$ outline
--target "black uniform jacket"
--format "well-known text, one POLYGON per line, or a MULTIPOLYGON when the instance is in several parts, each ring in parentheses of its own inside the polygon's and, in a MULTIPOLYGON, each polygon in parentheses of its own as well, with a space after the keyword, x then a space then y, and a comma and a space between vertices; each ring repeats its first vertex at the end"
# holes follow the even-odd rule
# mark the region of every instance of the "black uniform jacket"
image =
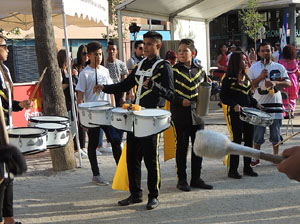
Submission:
MULTIPOLYGON (((171 66, 168 61, 164 61, 157 65, 157 69, 155 69, 149 83, 149 88, 147 89, 143 87, 142 88, 140 99, 140 106, 147 108, 152 108, 163 107, 165 104, 165 99, 172 101, 174 98, 174 93, 173 74, 171 66)), ((138 86, 140 76, 135 74, 137 69, 137 66, 131 73, 128 77, 119 83, 104 86, 103 92, 113 94, 111 93, 123 92, 127 92, 132 88, 137 85, 138 86)), ((158 56, 150 60, 146 59, 141 66, 141 70, 146 71, 150 71, 153 64, 161 58, 158 56)), ((147 76, 143 79, 146 80, 147 76)))
POLYGON ((233 110, 234 106, 238 104, 243 107, 254 107, 254 109, 257 105, 257 101, 253 98, 251 90, 251 83, 249 79, 244 75, 241 81, 243 82, 239 83, 236 77, 236 75, 231 74, 227 72, 225 77, 223 78, 220 96, 222 103, 227 105, 231 107, 231 110, 233 110))
POLYGON ((189 69, 182 63, 180 62, 173 66, 174 79, 175 93, 175 98, 171 104, 172 119, 175 124, 190 125, 198 125, 204 123, 202 119, 196 114, 196 110, 198 91, 201 82, 203 82, 206 75, 204 70, 201 65, 193 63, 189 69), (185 98, 191 101, 191 106, 187 107, 183 107, 182 103, 185 98))

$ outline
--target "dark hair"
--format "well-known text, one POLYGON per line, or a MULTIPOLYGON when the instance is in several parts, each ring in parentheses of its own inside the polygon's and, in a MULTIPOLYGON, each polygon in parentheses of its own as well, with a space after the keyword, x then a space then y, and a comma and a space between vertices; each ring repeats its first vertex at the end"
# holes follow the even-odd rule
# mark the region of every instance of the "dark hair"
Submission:
POLYGON ((63 66, 66 62, 67 60, 66 53, 65 49, 62 49, 58 51, 57 56, 57 57, 59 68, 63 68, 63 66))
POLYGON ((222 50, 220 50, 224 47, 222 46, 226 46, 227 48, 227 45, 223 43, 221 44, 220 44, 218 49, 217 54, 218 55, 222 54, 222 50))
POLYGON ((138 45, 143 44, 143 41, 141 40, 139 40, 134 43, 134 48, 137 49, 138 47, 138 45))
POLYGON ((230 59, 229 61, 227 70, 229 73, 237 76, 241 70, 242 70, 243 74, 244 73, 244 69, 243 71, 241 67, 241 65, 242 55, 246 55, 244 53, 240 51, 236 51, 235 53, 234 51, 230 57, 230 59))
POLYGON ((149 31, 143 35, 143 38, 149 38, 153 39, 157 41, 157 40, 162 41, 162 35, 159 33, 155 31, 149 31))
POLYGON ((6 40, 7 38, 2 34, 0 34, 0 39, 6 40))
POLYGON ((106 45, 110 46, 108 45, 112 46, 115 45, 118 49, 118 44, 116 40, 109 40, 108 44, 106 45))
POLYGON ((86 48, 86 45, 80 45, 79 49, 78 47, 77 56, 77 65, 81 65, 82 63, 82 59, 81 55, 83 51, 84 48, 86 48))
POLYGON ((261 43, 257 49, 257 52, 260 52, 260 49, 261 47, 269 45, 271 49, 271 47, 272 47, 270 43, 268 42, 264 42, 262 43, 261 43))
MULTIPOLYGON (((89 54, 93 52, 98 51, 100 49, 102 49, 102 45, 101 43, 97 41, 94 41, 87 44, 87 51, 89 54)), ((104 65, 104 60, 105 62, 104 54, 102 54, 102 58, 101 65, 105 66, 104 65)))
POLYGON ((179 45, 183 44, 187 45, 187 46, 191 51, 195 51, 195 47, 194 42, 192 39, 181 39, 181 42, 180 40, 179 45))
POLYGON ((287 45, 283 48, 282 55, 284 59, 288 59, 292 60, 296 59, 297 56, 296 49, 293 45, 287 44, 289 45, 287 45))
POLYGON ((87 44, 87 52, 90 53, 91 53, 100 49, 102 49, 102 45, 101 43, 97 41, 94 41, 87 44))

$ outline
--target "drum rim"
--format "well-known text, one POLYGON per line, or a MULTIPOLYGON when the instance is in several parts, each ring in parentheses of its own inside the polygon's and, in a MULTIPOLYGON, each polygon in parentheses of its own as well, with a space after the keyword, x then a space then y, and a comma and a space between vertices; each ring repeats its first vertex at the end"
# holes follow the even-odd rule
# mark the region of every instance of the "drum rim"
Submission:
POLYGON ((42 125, 49 124, 47 123, 53 124, 53 122, 46 122, 48 123, 44 122, 46 123, 39 123, 34 126, 35 127, 39 128, 44 129, 49 132, 61 131, 65 131, 69 129, 68 128, 66 124, 64 124, 56 122, 55 123, 62 125, 64 126, 60 128, 52 128, 50 129, 41 127, 37 127, 37 125, 42 125))
POLYGON ((264 111, 260 110, 256 108, 246 107, 244 107, 242 112, 241 110, 241 113, 246 112, 244 113, 249 113, 253 115, 260 116, 250 111, 246 111, 249 110, 251 110, 259 112, 264 114, 267 115, 260 118, 267 119, 274 119, 271 117, 273 116, 268 113, 264 111))
POLYGON ((138 111, 133 111, 133 112, 135 116, 146 117, 158 117, 165 116, 163 117, 167 116, 171 116, 171 112, 168 110, 157 108, 159 109, 153 108, 146 108, 146 109, 138 111), (143 112, 145 111, 149 110, 147 111, 152 110, 158 110, 166 112, 166 114, 160 115, 146 115, 146 116, 144 115, 138 114, 143 112))
MULTIPOLYGON (((17 128, 12 128, 15 129, 19 129, 30 128, 43 130, 43 132, 34 134, 21 134, 23 135, 18 134, 8 133, 8 136, 11 137, 16 137, 31 138, 42 137, 47 135, 47 130, 42 128, 36 127, 19 127, 17 128)), ((9 130, 8 131, 9 133, 9 130)))
POLYGON ((107 104, 101 105, 103 106, 110 105, 109 101, 92 101, 90 102, 86 102, 78 104, 78 108, 81 109, 87 109, 95 107, 99 107, 99 105, 92 106, 86 107, 81 106, 84 104, 93 103, 105 102, 107 104))
POLYGON ((92 107, 88 108, 89 111, 97 112, 101 112, 105 111, 112 110, 113 106, 109 105, 102 105, 104 106, 100 106, 92 107), (95 108, 99 108, 106 107, 109 106, 109 108, 101 110, 95 108))
POLYGON ((47 115, 43 116, 31 116, 29 120, 29 121, 35 123, 33 122, 44 123, 70 123, 70 121, 69 117, 63 116, 50 115, 47 115), (33 119, 37 117, 58 117, 67 119, 64 121, 58 121, 50 120, 48 121, 42 120, 43 121, 39 120, 35 120, 33 119))

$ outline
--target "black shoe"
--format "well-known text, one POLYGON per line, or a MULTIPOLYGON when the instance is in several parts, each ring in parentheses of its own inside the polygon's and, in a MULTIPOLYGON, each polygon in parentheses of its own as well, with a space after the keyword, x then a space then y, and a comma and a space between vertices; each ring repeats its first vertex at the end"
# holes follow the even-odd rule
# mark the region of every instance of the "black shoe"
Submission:
POLYGON ((200 177, 199 179, 195 180, 191 180, 190 185, 191 187, 196 188, 206 189, 209 190, 213 189, 213 186, 211 185, 206 184, 200 177))
POLYGON ((240 179, 243 177, 237 172, 229 172, 228 175, 228 177, 236 179, 240 179))
POLYGON ((146 205, 147 210, 151 210, 157 207, 159 203, 158 199, 156 198, 149 198, 148 200, 147 207, 146 205))
POLYGON ((251 169, 247 170, 244 170, 243 174, 249 176, 256 177, 259 175, 251 169))
POLYGON ((131 204, 140 203, 143 201, 142 197, 133 197, 131 194, 129 197, 123 200, 119 201, 118 200, 118 205, 122 206, 126 206, 131 204))
POLYGON ((186 180, 180 180, 179 182, 178 180, 177 187, 178 189, 183 191, 187 192, 191 190, 189 185, 188 184, 186 180))

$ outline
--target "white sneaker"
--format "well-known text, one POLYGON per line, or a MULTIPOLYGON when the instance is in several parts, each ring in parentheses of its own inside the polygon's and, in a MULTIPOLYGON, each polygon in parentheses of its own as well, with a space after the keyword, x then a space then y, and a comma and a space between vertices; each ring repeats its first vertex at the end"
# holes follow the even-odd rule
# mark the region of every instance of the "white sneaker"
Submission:
POLYGON ((100 147, 99 150, 100 152, 107 153, 112 153, 112 148, 110 147, 106 148, 104 147, 100 147))
POLYGON ((99 175, 97 176, 93 176, 92 181, 94 183, 98 185, 105 186, 109 185, 109 182, 106 181, 103 176, 99 175))
MULTIPOLYGON (((87 152, 86 154, 84 151, 83 151, 81 151, 81 158, 88 158, 87 152)), ((75 152, 75 155, 78 159, 79 157, 79 153, 77 152, 79 151, 75 152)))
POLYGON ((103 154, 99 151, 97 150, 96 150, 96 156, 99 156, 103 154))

